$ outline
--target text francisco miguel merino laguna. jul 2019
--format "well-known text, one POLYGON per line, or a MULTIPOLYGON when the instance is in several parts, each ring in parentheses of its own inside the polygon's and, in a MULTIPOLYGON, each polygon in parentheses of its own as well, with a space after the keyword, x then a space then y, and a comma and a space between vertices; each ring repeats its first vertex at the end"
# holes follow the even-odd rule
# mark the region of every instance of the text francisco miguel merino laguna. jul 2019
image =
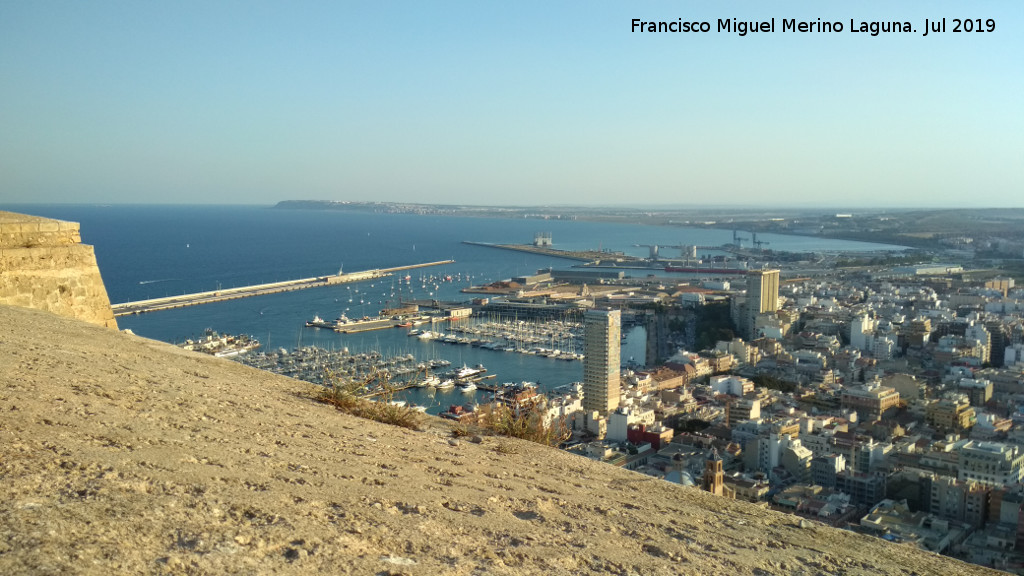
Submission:
MULTIPOLYGON (((718 19, 714 25, 708 21, 684 21, 681 17, 673 21, 650 21, 634 18, 631 22, 631 31, 643 33, 707 33, 714 32, 734 33, 740 36, 746 36, 751 33, 773 33, 777 31, 776 18, 758 21, 746 21, 735 18, 727 19, 718 19)), ((844 32, 863 33, 873 36, 892 33, 917 33, 918 29, 909 21, 862 21, 850 18, 848 26, 841 21, 831 21, 819 19, 812 21, 781 18, 781 32, 808 33, 840 33, 844 32)), ((996 26, 995 20, 991 18, 924 18, 922 37, 933 33, 973 33, 995 32, 996 26)))

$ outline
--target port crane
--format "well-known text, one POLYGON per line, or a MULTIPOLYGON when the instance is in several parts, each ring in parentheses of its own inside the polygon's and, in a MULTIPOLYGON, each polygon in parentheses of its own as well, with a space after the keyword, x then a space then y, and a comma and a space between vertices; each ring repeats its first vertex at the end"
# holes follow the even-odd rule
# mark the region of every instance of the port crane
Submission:
POLYGON ((751 232, 752 239, 752 243, 758 250, 763 249, 763 245, 771 244, 767 241, 758 240, 756 232, 751 232))
POLYGON ((733 244, 738 247, 742 247, 742 242, 743 242, 749 239, 747 237, 739 236, 739 232, 737 230, 733 230, 732 235, 733 244))

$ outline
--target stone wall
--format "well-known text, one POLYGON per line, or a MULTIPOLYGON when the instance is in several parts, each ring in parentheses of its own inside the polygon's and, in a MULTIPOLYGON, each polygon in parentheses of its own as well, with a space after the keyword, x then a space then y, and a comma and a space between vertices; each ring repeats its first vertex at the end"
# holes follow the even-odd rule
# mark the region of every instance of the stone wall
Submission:
POLYGON ((92 246, 81 244, 79 224, 7 212, 0 212, 0 304, 39 309, 116 329, 116 324, 105 287, 103 283, 92 246))

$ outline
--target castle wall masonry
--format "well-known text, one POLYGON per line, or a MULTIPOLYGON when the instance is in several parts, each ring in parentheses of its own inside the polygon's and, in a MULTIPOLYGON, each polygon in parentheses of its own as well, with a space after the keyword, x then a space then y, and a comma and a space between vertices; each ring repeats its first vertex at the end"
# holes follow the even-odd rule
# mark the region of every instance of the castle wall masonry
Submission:
POLYGON ((0 211, 0 304, 39 309, 111 328, 117 328, 106 289, 103 283, 92 246, 81 244, 79 223, 56 220, 0 211))

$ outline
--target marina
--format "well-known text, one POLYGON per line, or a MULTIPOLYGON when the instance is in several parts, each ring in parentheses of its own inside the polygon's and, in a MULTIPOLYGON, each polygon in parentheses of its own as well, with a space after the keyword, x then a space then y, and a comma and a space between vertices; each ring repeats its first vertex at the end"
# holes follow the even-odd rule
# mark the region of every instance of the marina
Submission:
POLYGON ((507 320, 468 321, 451 322, 448 328, 449 333, 414 329, 409 331, 408 336, 449 344, 466 345, 481 349, 541 356, 569 361, 583 360, 583 325, 579 322, 556 320, 507 320))
POLYGON ((413 386, 416 378, 426 379, 431 371, 448 368, 452 362, 441 359, 421 361, 411 354, 388 356, 376 351, 353 353, 347 348, 332 350, 315 346, 305 346, 289 351, 284 349, 247 355, 237 359, 241 363, 278 374, 320 385, 329 384, 333 378, 346 379, 352 381, 364 381, 382 377, 399 388, 413 386))
POLYGON ((315 346, 304 346, 290 351, 281 349, 230 358, 246 365, 322 386, 345 382, 363 384, 356 392, 366 398, 382 398, 392 402, 407 402, 417 409, 429 410, 433 413, 440 412, 443 403, 436 394, 458 393, 462 396, 452 396, 451 401, 476 403, 474 393, 478 391, 494 393, 500 390, 501 386, 489 383, 497 378, 481 364, 452 368, 452 362, 443 359, 419 360, 412 354, 384 355, 376 351, 353 353, 347 349, 331 350, 315 346))

